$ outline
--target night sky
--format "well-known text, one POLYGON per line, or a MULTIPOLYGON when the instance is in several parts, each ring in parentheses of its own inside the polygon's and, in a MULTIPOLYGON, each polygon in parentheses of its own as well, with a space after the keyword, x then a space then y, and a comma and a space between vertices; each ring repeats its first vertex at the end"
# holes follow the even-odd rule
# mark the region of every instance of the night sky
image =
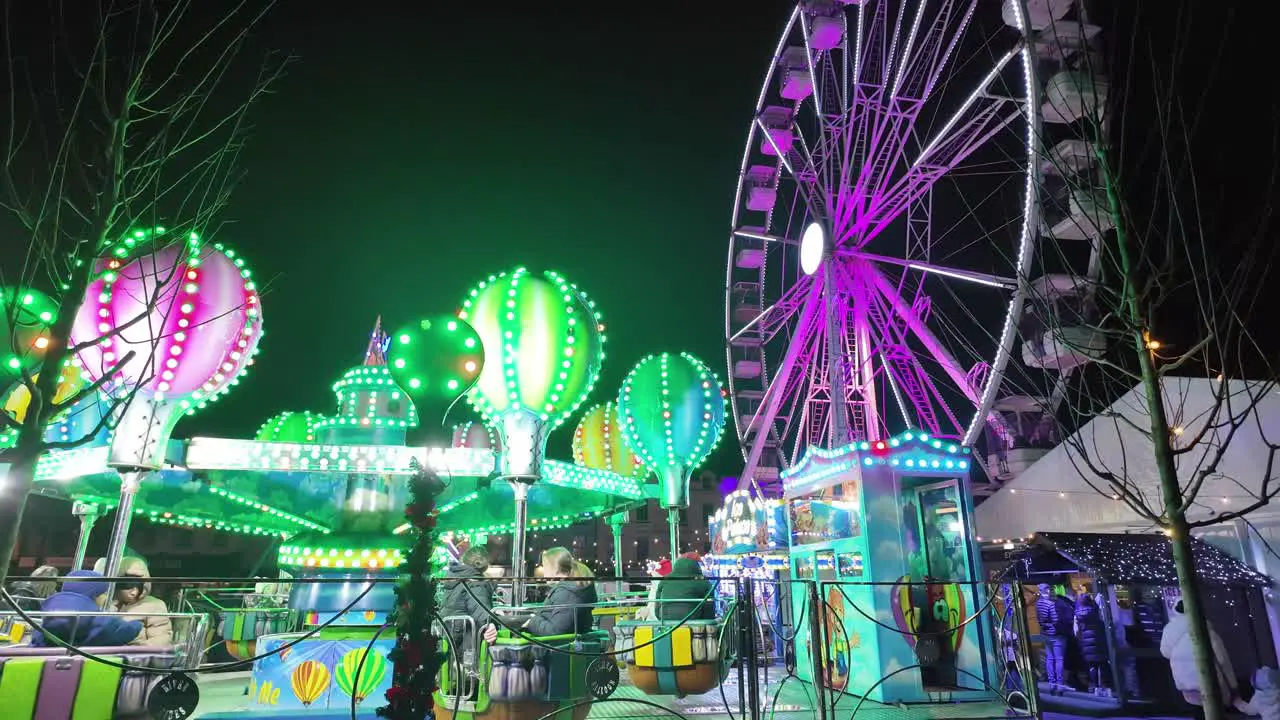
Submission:
MULTIPOLYGON (((243 162, 248 175, 234 199, 222 239, 244 249, 269 291, 263 302, 267 330, 256 365, 237 391, 178 431, 244 436, 270 414, 287 409, 332 410, 330 384, 345 368, 360 361, 373 322, 380 313, 392 327, 421 315, 453 310, 476 280, 518 264, 560 270, 595 298, 610 328, 604 372, 590 402, 609 400, 630 367, 648 351, 688 350, 722 368, 723 283, 727 233, 737 168, 760 79, 787 12, 787 3, 761 3, 751 12, 674 12, 591 5, 592 11, 556 11, 552 5, 449 3, 427 13, 420 4, 386 2, 357 11, 308 2, 281 2, 262 24, 254 43, 298 56, 288 75, 254 113, 256 131, 243 162)), ((552 438, 553 454, 567 455, 567 430, 552 438)), ((730 471, 735 452, 722 449, 715 463, 730 471)))
MULTIPOLYGON (((269 415, 285 410, 333 411, 332 381, 360 360, 376 316, 392 327, 421 316, 454 310, 465 291, 482 276, 518 265, 562 271, 596 299, 610 330, 604 372, 589 404, 610 399, 628 369, 647 352, 690 350, 723 374, 723 288, 727 238, 736 174, 759 85, 791 3, 775 0, 736 4, 436 3, 381 2, 365 5, 280 0, 241 53, 242 76, 227 78, 226 88, 251 87, 257 59, 277 50, 297 56, 287 75, 252 114, 256 129, 242 161, 245 178, 233 199, 220 237, 245 253, 266 291, 263 302, 267 330, 255 368, 226 399, 178 427, 178 433, 248 437, 269 415)), ((1216 209, 1209 219, 1233 238, 1256 225, 1268 168, 1257 160, 1275 129, 1273 66, 1258 43, 1242 41, 1261 20, 1238 15, 1226 28, 1223 4, 1183 0, 1196 14, 1190 44, 1180 50, 1178 87, 1189 100, 1202 101, 1198 148, 1216 209)), ((1143 23, 1100 13, 1109 38, 1123 46, 1133 35, 1171 36, 1174 9, 1148 2, 1143 23)), ((740 468, 732 424, 711 468, 731 474, 740 468)), ((1126 135, 1144 133, 1144 111, 1136 100, 1126 135)), ((1140 173, 1153 149, 1135 141, 1132 165, 1140 173)), ((552 454, 567 455, 568 431, 552 438, 552 454)), ((22 6, 34 19, 41 2, 22 6)), ((1163 63, 1179 49, 1164 46, 1163 63)))

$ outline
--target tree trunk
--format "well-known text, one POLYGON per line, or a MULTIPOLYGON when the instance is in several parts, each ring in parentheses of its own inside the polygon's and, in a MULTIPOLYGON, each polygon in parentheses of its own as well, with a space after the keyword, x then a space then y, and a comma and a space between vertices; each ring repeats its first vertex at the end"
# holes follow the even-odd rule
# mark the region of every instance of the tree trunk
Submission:
POLYGON ((1118 310, 1135 350, 1142 388, 1148 404, 1152 451, 1159 478, 1164 525, 1170 532, 1172 551, 1200 685, 1202 704, 1206 720, 1222 720, 1224 710, 1208 626, 1197 581, 1182 486, 1179 480, 1162 386, 1162 379, 1148 335, 1152 300, 1140 289, 1143 284, 1133 261, 1126 216, 1120 210, 1120 201, 1104 145, 1100 144, 1097 149, 1110 211, 1116 227, 1116 254, 1121 284, 1121 295, 1118 310))
POLYGON ((5 585, 7 574, 17 543, 19 528, 28 495, 33 486, 36 467, 40 454, 15 453, 13 461, 9 468, 3 487, 0 491, 0 588, 5 585))
POLYGON ((1232 698, 1223 698, 1219 683, 1217 665, 1213 650, 1208 621, 1204 609, 1200 586, 1196 577, 1191 538, 1185 517, 1181 517, 1172 528, 1171 543, 1184 613, 1188 621, 1189 632, 1200 685, 1202 704, 1206 720, 1221 720, 1224 716, 1224 704, 1232 698))

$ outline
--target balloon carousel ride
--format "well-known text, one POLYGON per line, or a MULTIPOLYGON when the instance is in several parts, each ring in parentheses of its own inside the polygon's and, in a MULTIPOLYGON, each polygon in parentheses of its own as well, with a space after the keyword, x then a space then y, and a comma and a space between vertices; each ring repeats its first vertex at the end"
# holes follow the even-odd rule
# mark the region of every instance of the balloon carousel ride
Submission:
MULTIPOLYGON (((393 600, 391 582, 400 566, 407 476, 415 462, 444 478, 448 486, 437 502, 439 531, 474 543, 512 532, 515 492, 510 484, 493 479, 499 460, 488 430, 478 425, 457 428, 448 447, 416 448, 404 445, 406 432, 418 422, 414 403, 400 390, 386 362, 387 336, 377 329, 363 363, 347 371, 333 386, 339 406, 332 416, 285 412, 266 421, 254 440, 200 437, 170 443, 164 468, 150 474, 134 497, 134 516, 162 524, 281 537, 277 565, 296 579, 286 602, 227 608, 218 627, 226 649, 238 658, 266 655, 253 665, 249 708, 266 710, 346 708, 352 699, 380 698, 391 682, 384 655, 393 643, 389 632, 374 641, 393 600), (370 649, 358 679, 351 668, 370 649), (322 625, 322 629, 299 642, 297 638, 322 625)), ((525 523, 530 530, 553 529, 611 514, 646 497, 641 480, 590 467, 547 460, 542 463, 540 481, 525 492, 525 523)), ((114 508, 121 481, 106 463, 109 435, 105 431, 85 446, 51 453, 38 468, 37 482, 43 493, 94 505, 100 513, 114 508)), ((78 435, 95 426, 103 400, 71 413, 48 433, 78 435)))

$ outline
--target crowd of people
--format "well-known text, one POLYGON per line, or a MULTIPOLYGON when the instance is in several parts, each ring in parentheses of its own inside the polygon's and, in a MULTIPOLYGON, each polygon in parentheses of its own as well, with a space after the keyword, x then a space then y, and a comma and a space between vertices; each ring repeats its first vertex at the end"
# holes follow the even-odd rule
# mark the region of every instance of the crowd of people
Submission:
MULTIPOLYGON (((1111 672, 1108 632, 1098 596, 1082 592, 1074 599, 1064 594, 1057 594, 1049 584, 1040 584, 1034 612, 1039 625, 1044 674, 1051 695, 1059 695, 1071 688, 1068 678, 1068 649, 1073 639, 1088 671, 1088 691, 1107 698, 1114 696, 1109 684, 1111 672)), ((1252 678, 1253 696, 1249 702, 1243 701, 1231 659, 1219 634, 1210 625, 1209 638, 1220 694, 1227 706, 1249 715, 1260 715, 1266 720, 1280 720, 1280 672, 1271 667, 1259 667, 1252 678)), ((1182 600, 1177 600, 1160 634, 1159 653, 1168 660, 1174 686, 1186 702, 1202 716, 1203 696, 1189 626, 1182 600)))
POLYGON ((118 576, 128 579, 111 584, 104 577, 105 559, 100 559, 92 570, 79 568, 60 577, 56 568, 47 565, 39 567, 31 573, 30 579, 13 583, 9 588, 9 594, 17 606, 24 611, 44 614, 39 631, 34 632, 31 643, 36 646, 50 646, 58 644, 52 638, 73 646, 98 647, 134 645, 151 646, 167 646, 173 643, 173 630, 166 603, 151 593, 150 572, 144 559, 138 556, 126 556, 121 562, 118 576))

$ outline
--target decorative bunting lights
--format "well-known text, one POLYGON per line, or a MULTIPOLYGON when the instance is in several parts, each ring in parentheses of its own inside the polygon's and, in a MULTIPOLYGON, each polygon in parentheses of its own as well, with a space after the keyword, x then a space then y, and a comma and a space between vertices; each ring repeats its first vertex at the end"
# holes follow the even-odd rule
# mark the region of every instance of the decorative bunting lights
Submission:
POLYGON ((589 409, 583 416, 575 430, 572 443, 572 456, 578 465, 626 476, 637 477, 647 474, 646 467, 626 443, 615 403, 607 402, 589 409))
POLYGON ((165 243, 165 229, 158 228, 151 232, 136 231, 126 241, 113 245, 113 258, 101 262, 96 279, 89 285, 71 331, 73 343, 90 343, 75 358, 91 382, 104 381, 103 390, 111 395, 137 390, 157 401, 172 400, 190 414, 234 386, 251 362, 263 332, 260 298, 254 281, 242 258, 222 244, 205 244, 194 231, 182 241, 165 243), (160 245, 156 251, 130 258, 130 250, 146 241, 160 245))
POLYGON ((713 450, 720 438, 725 424, 725 406, 722 388, 714 372, 699 359, 688 353, 647 356, 635 366, 623 383, 616 403, 626 443, 658 477, 661 485, 663 507, 688 507, 688 478, 713 450))

